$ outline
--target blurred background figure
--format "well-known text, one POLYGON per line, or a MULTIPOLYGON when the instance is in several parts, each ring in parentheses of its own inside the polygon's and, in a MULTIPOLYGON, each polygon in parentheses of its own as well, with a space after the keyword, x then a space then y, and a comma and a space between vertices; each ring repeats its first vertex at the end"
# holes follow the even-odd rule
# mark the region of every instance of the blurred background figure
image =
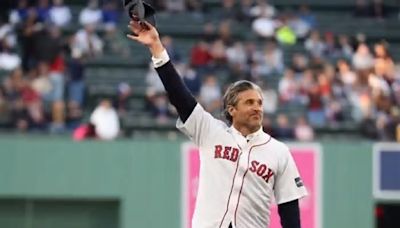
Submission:
POLYGON ((99 6, 98 0, 90 0, 87 2, 87 6, 80 12, 79 19, 80 24, 84 26, 89 25, 100 25, 102 21, 102 12, 99 6))
POLYGON ((128 83, 124 82, 122 82, 118 85, 117 92, 116 107, 118 114, 120 117, 126 115, 129 110, 129 99, 133 92, 131 87, 128 83))
POLYGON ((71 12, 71 11, 68 5, 65 5, 63 0, 53 0, 53 3, 49 10, 49 21, 53 24, 59 27, 63 27, 68 26, 71 22, 72 17, 71 12))
POLYGON ((117 112, 112 105, 111 101, 107 99, 103 99, 95 109, 90 117, 90 123, 94 126, 96 137, 102 140, 111 140, 115 139, 118 135, 120 131, 120 125, 119 118, 117 112))
POLYGON ((294 135, 296 140, 301 141, 310 141, 314 140, 314 131, 312 127, 307 123, 306 118, 301 116, 296 121, 296 123, 294 129, 294 135))
POLYGON ((283 114, 279 114, 276 119, 276 123, 277 123, 276 127, 273 132, 275 136, 275 137, 279 138, 283 140, 290 140, 294 139, 294 133, 293 128, 292 128, 288 118, 287 115, 283 114))

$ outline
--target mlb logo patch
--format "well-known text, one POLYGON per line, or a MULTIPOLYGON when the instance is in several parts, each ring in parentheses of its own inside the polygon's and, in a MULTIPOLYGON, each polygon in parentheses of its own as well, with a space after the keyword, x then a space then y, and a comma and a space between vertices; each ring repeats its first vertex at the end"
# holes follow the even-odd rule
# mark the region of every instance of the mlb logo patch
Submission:
POLYGON ((298 177, 294 179, 295 182, 297 187, 302 187, 303 186, 303 182, 301 178, 299 177, 298 177))

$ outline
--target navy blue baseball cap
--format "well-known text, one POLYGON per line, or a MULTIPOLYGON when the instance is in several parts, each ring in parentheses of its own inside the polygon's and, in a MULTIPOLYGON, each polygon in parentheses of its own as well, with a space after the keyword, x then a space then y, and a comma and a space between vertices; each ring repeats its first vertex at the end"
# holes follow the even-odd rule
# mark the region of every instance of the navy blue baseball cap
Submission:
POLYGON ((134 20, 144 21, 148 22, 154 26, 156 25, 155 14, 155 9, 149 4, 140 0, 123 0, 124 7, 130 18, 134 20))

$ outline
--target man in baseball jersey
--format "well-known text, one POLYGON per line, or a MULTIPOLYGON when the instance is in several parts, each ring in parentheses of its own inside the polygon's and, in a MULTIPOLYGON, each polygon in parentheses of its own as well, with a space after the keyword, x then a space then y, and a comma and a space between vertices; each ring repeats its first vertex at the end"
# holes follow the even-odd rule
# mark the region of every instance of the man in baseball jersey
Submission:
POLYGON ((154 66, 168 94, 170 101, 177 109, 179 116, 177 127, 185 134, 200 148, 200 175, 197 201, 192 223, 192 228, 235 228, 268 228, 270 221, 270 207, 273 196, 278 206, 278 210, 283 228, 301 228, 298 200, 307 194, 302 182, 295 164, 287 146, 273 138, 262 130, 263 104, 262 92, 258 86, 248 81, 239 81, 231 85, 227 90, 224 96, 224 112, 229 125, 211 116, 195 99, 184 84, 170 60, 167 52, 161 43, 157 30, 149 23, 133 19, 128 26, 133 33, 129 38, 148 47, 151 53, 154 66))

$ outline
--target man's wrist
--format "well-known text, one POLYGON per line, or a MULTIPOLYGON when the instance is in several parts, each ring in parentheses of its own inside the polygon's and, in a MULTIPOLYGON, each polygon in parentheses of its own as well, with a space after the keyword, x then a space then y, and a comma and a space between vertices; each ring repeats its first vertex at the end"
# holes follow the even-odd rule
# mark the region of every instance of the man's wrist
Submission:
POLYGON ((159 41, 149 46, 150 51, 153 57, 158 58, 160 58, 162 54, 165 49, 160 41, 159 41))
POLYGON ((166 50, 167 49, 163 49, 160 53, 159 52, 157 56, 152 55, 154 56, 152 56, 152 61, 155 68, 161 67, 162 66, 170 60, 169 56, 166 50))

